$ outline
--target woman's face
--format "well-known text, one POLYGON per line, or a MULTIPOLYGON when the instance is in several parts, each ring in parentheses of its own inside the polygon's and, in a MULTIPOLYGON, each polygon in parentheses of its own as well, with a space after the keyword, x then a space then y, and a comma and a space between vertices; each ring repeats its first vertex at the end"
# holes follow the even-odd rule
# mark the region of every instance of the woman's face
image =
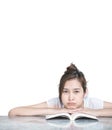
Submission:
POLYGON ((61 97, 62 101, 63 104, 65 108, 73 109, 83 107, 84 105, 83 99, 84 99, 85 94, 82 87, 80 82, 76 79, 72 79, 67 81, 66 80, 65 85, 63 89, 61 97))

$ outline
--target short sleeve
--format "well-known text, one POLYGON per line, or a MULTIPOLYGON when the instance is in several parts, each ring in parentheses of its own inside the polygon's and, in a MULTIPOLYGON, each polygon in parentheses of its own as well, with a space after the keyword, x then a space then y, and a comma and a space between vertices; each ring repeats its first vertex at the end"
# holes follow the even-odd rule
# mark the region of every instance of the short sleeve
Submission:
POLYGON ((52 107, 61 108, 62 107, 62 103, 61 105, 59 98, 56 97, 56 98, 49 99, 47 102, 48 106, 52 107))
POLYGON ((104 107, 104 103, 103 100, 95 98, 90 98, 86 97, 84 100, 84 106, 85 108, 98 109, 102 109, 104 107))

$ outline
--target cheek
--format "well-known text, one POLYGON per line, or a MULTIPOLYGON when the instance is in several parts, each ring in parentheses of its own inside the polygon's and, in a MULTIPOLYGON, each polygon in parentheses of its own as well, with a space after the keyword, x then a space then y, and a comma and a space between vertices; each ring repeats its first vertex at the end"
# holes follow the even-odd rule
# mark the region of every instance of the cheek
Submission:
POLYGON ((82 96, 78 97, 77 97, 76 101, 77 99, 77 103, 81 104, 84 100, 84 97, 82 96))
POLYGON ((62 93, 61 99, 64 104, 66 102, 68 98, 67 95, 63 95, 62 93))
POLYGON ((84 98, 84 96, 82 95, 78 96, 77 95, 77 100, 82 101, 84 98))

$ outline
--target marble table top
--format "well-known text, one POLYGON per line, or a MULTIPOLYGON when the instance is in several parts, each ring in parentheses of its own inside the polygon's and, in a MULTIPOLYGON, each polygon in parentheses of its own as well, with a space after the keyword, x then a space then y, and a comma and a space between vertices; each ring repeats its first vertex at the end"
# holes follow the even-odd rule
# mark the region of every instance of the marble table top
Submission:
POLYGON ((83 119, 75 120, 77 121, 72 121, 65 119, 60 119, 46 120, 45 117, 38 117, 40 116, 36 117, 37 116, 33 117, 18 117, 10 118, 7 116, 0 116, 0 130, 74 130, 72 129, 79 130, 112 130, 112 118, 99 118, 99 121, 83 119))

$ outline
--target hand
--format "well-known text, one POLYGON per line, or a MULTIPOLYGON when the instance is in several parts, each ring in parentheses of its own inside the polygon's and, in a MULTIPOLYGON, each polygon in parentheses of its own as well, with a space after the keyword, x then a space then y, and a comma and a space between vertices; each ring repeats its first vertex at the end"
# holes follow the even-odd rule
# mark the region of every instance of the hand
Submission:
POLYGON ((74 109, 70 109, 69 108, 68 113, 72 114, 82 112, 83 110, 83 108, 78 108, 74 109))
POLYGON ((61 113, 71 113, 69 114, 77 113, 83 111, 83 108, 79 108, 73 109, 62 108, 61 111, 61 113))

